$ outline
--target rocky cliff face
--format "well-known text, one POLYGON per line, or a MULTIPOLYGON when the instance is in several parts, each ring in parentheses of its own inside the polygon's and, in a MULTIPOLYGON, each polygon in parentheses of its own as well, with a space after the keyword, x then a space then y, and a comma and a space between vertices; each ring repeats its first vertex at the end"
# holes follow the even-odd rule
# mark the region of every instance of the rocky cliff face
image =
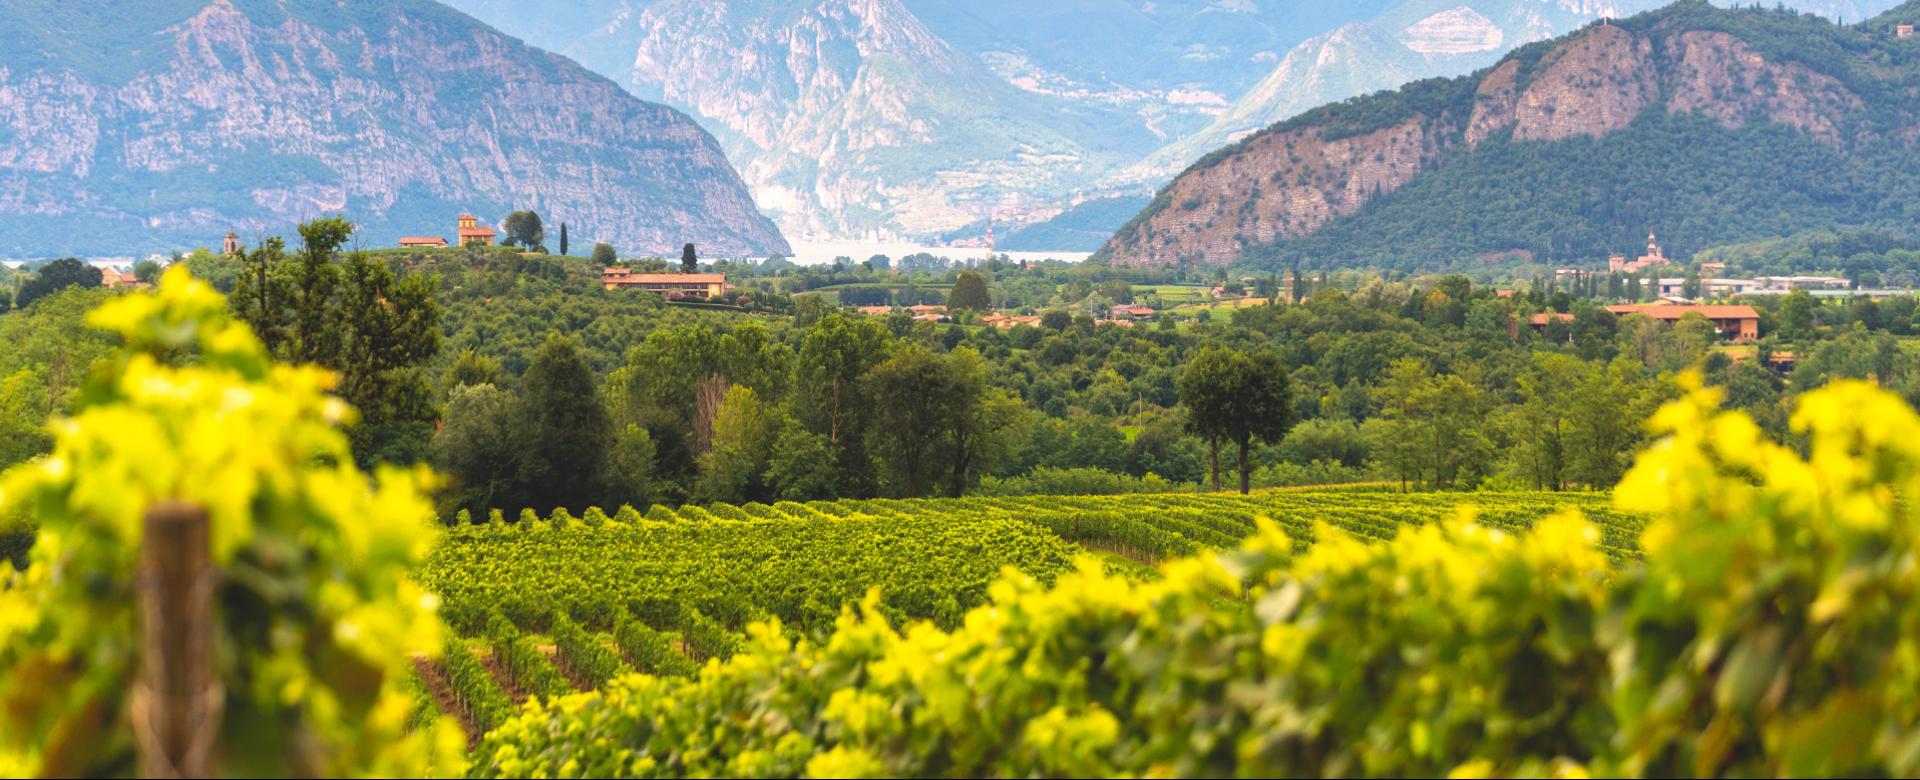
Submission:
POLYGON ((714 129, 765 207, 792 233, 811 236, 920 235, 956 228, 1035 198, 1063 197, 1126 154, 1144 152, 1152 138, 1143 126, 1113 128, 1109 114, 1019 87, 989 70, 979 58, 958 50, 930 31, 897 0, 807 0, 803 2, 742 4, 717 0, 663 0, 618 16, 580 46, 624 46, 631 54, 621 80, 638 95, 685 107, 714 129))
MULTIPOLYGON (((688 110, 716 135, 761 202, 791 236, 838 237, 950 235, 1038 219, 1092 196, 1148 194, 1209 151, 1308 109, 1429 77, 1462 75, 1491 64, 1513 47, 1566 33, 1594 20, 1652 9, 1672 0, 1101 0, 568 0, 446 0, 502 28, 580 61, 640 95, 688 110)), ((1857 18, 1895 0, 1785 0, 1788 6, 1857 18)))
MULTIPOLYGON (((1150 206, 1110 240, 1101 253, 1115 263, 1135 265, 1226 264, 1243 258, 1248 248, 1308 235, 1486 144, 1560 143, 1580 138, 1604 142, 1651 112, 1708 117, 1728 129, 1764 122, 1792 128, 1829 147, 1843 149, 1859 140, 1896 137, 1914 121, 1913 105, 1870 107, 1833 69, 1846 69, 1851 80, 1871 79, 1872 68, 1841 60, 1816 66, 1789 52, 1771 52, 1720 28, 1731 13, 1696 9, 1640 17, 1631 24, 1596 24, 1563 39, 1521 50, 1495 66, 1463 79, 1418 85, 1403 91, 1317 111, 1281 124, 1203 159, 1168 185, 1150 206)), ((1864 26, 1856 31, 1834 28, 1836 35, 1878 35, 1864 26)))
MULTIPOLYGON (((715 140, 680 112, 635 98, 567 60, 530 48, 448 8, 417 0, 356 3, 165 0, 149 5, 132 25, 97 40, 53 29, 0 57, 0 214, 15 228, 0 236, 0 255, 131 254, 216 243, 231 228, 250 241, 260 233, 288 233, 295 221, 340 212, 362 225, 361 241, 376 247, 403 235, 451 235, 455 215, 467 210, 493 222, 517 207, 537 209, 551 225, 566 221, 576 244, 606 240, 627 253, 670 253, 689 240, 716 254, 754 255, 790 251, 779 231, 759 211, 715 140), (88 50, 105 44, 126 47, 119 62, 106 52, 88 50)), ((45 25, 54 20, 20 14, 8 27, 45 25)), ((113 15, 112 3, 89 3, 85 13, 113 15)))

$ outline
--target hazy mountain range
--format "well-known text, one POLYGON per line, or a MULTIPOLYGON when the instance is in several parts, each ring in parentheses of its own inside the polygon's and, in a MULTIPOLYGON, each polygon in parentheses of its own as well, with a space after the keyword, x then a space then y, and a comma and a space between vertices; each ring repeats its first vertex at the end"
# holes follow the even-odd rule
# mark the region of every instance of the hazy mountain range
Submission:
POLYGON ((607 240, 628 253, 674 253, 689 240, 714 253, 743 255, 790 251, 778 229, 762 215, 714 139, 679 110, 642 101, 569 60, 519 42, 443 5, 419 0, 150 0, 130 1, 0 0, 0 18, 11 37, 0 53, 0 223, 0 257, 142 255, 171 248, 218 247, 229 229, 251 244, 263 234, 289 235, 296 221, 339 212, 360 223, 362 245, 386 246, 402 235, 454 236, 455 218, 468 210, 493 223, 515 208, 537 208, 552 226, 566 221, 576 247, 607 240))
MULTIPOLYGON (((1460 75, 1485 66, 1519 45, 1565 33, 1597 18, 1625 16, 1661 5, 1660 0, 1361 0, 1333 4, 1298 0, 780 0, 587 0, 562 6, 530 0, 450 0, 452 4, 511 34, 578 60, 644 98, 683 108, 714 132, 766 211, 792 236, 927 236, 1039 221, 1089 198, 1146 195, 1211 149, 1310 108, 1427 77, 1460 75)), ((1797 0, 1787 5, 1835 17, 1858 19, 1891 7, 1894 0, 1797 0)))

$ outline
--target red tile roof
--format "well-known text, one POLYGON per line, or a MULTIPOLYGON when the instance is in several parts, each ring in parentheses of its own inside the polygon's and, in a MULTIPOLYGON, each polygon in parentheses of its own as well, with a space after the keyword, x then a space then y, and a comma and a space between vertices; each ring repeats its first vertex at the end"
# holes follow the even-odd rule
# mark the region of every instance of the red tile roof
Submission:
POLYGON ((1758 312, 1750 305, 1692 305, 1670 304, 1626 304, 1606 307, 1616 315, 1641 314, 1660 320, 1676 320, 1690 313, 1697 313, 1709 319, 1719 320, 1734 319, 1758 319, 1758 312))
POLYGON ((725 284, 725 275, 717 273, 698 273, 694 274, 676 273, 632 273, 626 269, 614 268, 603 269, 603 281, 626 284, 725 284))

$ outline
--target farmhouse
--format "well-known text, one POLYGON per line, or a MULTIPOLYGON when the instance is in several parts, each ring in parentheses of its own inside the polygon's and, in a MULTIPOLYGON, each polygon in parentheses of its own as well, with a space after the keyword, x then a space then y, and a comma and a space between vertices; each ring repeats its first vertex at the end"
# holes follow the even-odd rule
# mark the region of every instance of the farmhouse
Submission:
POLYGON ((101 286, 109 289, 120 288, 137 288, 142 286, 135 274, 130 272, 122 272, 110 267, 102 267, 101 272, 101 286))
POLYGON ((710 298, 722 296, 728 288, 724 274, 713 273, 679 274, 635 273, 626 268, 611 267, 603 269, 602 284, 608 290, 635 288, 663 295, 690 295, 710 298))
POLYGON ((443 237, 437 236, 404 236, 399 239, 398 245, 403 248, 443 248, 449 245, 443 237))
POLYGON ((1698 314, 1711 321, 1725 338, 1738 341, 1754 340, 1758 337, 1758 312, 1750 305, 1686 305, 1664 304, 1627 304, 1607 307, 1610 312, 1620 316, 1639 314, 1664 322, 1672 323, 1689 314, 1698 314))
POLYGON ((461 246, 493 246, 495 241, 495 231, 490 227, 479 225, 477 217, 471 214, 462 213, 458 218, 457 225, 457 233, 458 241, 461 246))
POLYGON ((1139 304, 1115 305, 1111 310, 1111 316, 1115 319, 1153 319, 1157 313, 1153 308, 1139 304))

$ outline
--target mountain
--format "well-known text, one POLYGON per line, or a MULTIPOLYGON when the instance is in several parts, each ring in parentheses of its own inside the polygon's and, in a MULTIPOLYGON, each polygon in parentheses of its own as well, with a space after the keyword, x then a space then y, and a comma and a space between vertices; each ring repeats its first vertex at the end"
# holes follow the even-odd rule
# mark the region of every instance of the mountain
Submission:
POLYGON ((514 208, 535 208, 550 225, 566 221, 577 246, 602 239, 629 253, 673 253, 690 240, 714 255, 757 255, 791 251, 778 229, 757 210, 746 187, 711 136, 678 110, 642 101, 569 60, 525 45, 443 5, 422 0, 150 0, 114 2, 0 0, 0 18, 14 38, 0 53, 0 204, 9 231, 0 234, 0 256, 136 254, 217 243, 230 228, 250 241, 261 233, 287 233, 297 220, 341 212, 360 225, 359 241, 376 247, 408 234, 451 236, 455 216, 468 210, 494 222, 514 208))
MULTIPOLYGON (((1590 20, 1648 9, 1663 0, 1349 0, 1337 3, 1253 0, 589 0, 557 4, 533 0, 448 0, 459 8, 607 75, 639 96, 685 109, 718 137, 762 204, 789 234, 836 238, 953 236, 965 231, 1047 220, 1073 204, 1119 196, 1144 196, 1209 150, 1307 109, 1428 77, 1460 75, 1485 66, 1515 47, 1574 29, 1590 20)), ((1794 0, 1789 5, 1847 17, 1892 0, 1794 0)))
MULTIPOLYGON (((1129 108, 1100 98, 1062 99, 1035 82, 1030 90, 988 68, 987 61, 933 33, 898 0, 813 0, 742 3, 720 0, 601 3, 603 22, 584 34, 554 37, 551 44, 622 82, 634 94, 687 109, 713 131, 751 184, 760 204, 793 235, 846 237, 927 235, 1069 197, 1099 173, 1136 157, 1160 143, 1140 118, 1120 118, 1129 108)), ((465 2, 476 12, 513 26, 545 5, 465 2)))
POLYGON ((1702 2, 1683 2, 1617 22, 1595 23, 1562 38, 1521 48, 1469 77, 1420 81, 1400 89, 1315 109, 1215 151, 1188 168, 1103 247, 1098 257, 1124 265, 1257 263, 1268 267, 1367 265, 1414 269, 1458 267, 1519 249, 1553 262, 1579 262, 1633 249, 1652 231, 1679 257, 1711 244, 1841 225, 1910 224, 1920 209, 1920 167, 1912 163, 1920 134, 1920 38, 1895 39, 1890 20, 1920 6, 1911 2, 1880 18, 1846 26, 1792 11, 1717 8, 1702 2))
POLYGON ((450 0, 454 5, 608 75, 642 98, 661 101, 692 113, 719 138, 765 207, 790 234, 820 237, 911 237, 937 234, 974 224, 1035 221, 1059 212, 1099 178, 1134 162, 1175 137, 1198 128, 1270 68, 1276 54, 1333 24, 1371 13, 1395 0, 1332 4, 1231 0, 1065 0, 1043 3, 1008 0, 583 0, 557 12, 530 0, 450 0))
POLYGON ((1104 183, 1113 186, 1164 181, 1209 151, 1317 106, 1375 92, 1430 77, 1462 75, 1490 64, 1518 45, 1555 36, 1597 19, 1654 7, 1666 0, 1411 0, 1399 2, 1366 20, 1351 22, 1293 47, 1267 76, 1233 102, 1208 125, 1171 142, 1142 161, 1109 177, 1104 183))

